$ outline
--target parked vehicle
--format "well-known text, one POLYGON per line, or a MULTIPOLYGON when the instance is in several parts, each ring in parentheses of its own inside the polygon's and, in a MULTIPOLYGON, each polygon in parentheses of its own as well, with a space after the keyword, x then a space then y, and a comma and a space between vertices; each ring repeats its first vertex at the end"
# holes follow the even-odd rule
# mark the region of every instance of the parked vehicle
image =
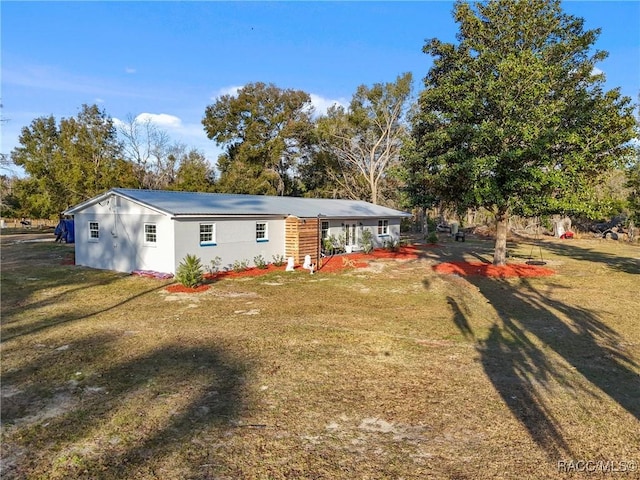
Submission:
POLYGON ((626 233, 624 225, 626 221, 626 218, 622 216, 617 216, 619 217, 614 217, 611 221, 607 222, 601 222, 593 224, 590 229, 596 236, 609 239, 618 240, 619 235, 626 233))

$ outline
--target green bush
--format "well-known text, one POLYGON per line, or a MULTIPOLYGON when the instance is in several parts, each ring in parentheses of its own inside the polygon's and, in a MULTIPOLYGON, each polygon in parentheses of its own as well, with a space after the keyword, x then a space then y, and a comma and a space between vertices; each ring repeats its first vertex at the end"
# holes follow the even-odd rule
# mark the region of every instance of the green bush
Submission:
POLYGON ((433 231, 428 235, 427 240, 427 242, 430 244, 436 244, 438 241, 438 237, 435 231, 433 231))
POLYGON ((335 237, 331 236, 324 238, 322 242, 323 244, 323 248, 325 253, 329 255, 333 254, 335 237))
POLYGON ((397 252, 400 248, 400 243, 397 239, 391 238, 390 239, 385 241, 384 244, 383 248, 389 251, 393 252, 397 252))
POLYGON ((267 261, 266 261, 262 255, 257 255, 259 256, 254 257, 254 263, 257 268, 262 269, 267 269, 268 265, 267 261))
POLYGON ((410 232, 412 231, 414 227, 414 223, 412 219, 404 218, 402 220, 401 218, 400 231, 403 233, 410 232))
POLYGON ((247 260, 234 260, 232 268, 234 272, 241 272, 246 271, 249 267, 249 261, 247 260))
POLYGON ((176 274, 176 278, 184 287, 194 288, 201 284, 203 280, 203 268, 200 259, 196 256, 188 253, 178 267, 176 274))
POLYGON ((370 254, 373 249, 374 245, 373 244, 373 234, 371 230, 366 228, 361 231, 360 245, 362 250, 365 254, 370 254))
POLYGON ((274 266, 280 266, 284 265, 285 261, 286 260, 284 255, 277 254, 272 256, 274 266))
POLYGON ((210 274, 214 274, 218 272, 220 268, 222 260, 221 257, 217 256, 215 258, 210 261, 210 265, 207 268, 210 274))

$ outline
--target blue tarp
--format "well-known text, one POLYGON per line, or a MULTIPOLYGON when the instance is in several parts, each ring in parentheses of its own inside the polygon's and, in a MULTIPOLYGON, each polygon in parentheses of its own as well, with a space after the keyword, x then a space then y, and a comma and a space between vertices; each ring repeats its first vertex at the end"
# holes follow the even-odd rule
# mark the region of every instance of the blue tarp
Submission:
POLYGON ((74 243, 75 239, 74 232, 74 219, 64 219, 59 222, 53 233, 56 235, 56 242, 74 243))

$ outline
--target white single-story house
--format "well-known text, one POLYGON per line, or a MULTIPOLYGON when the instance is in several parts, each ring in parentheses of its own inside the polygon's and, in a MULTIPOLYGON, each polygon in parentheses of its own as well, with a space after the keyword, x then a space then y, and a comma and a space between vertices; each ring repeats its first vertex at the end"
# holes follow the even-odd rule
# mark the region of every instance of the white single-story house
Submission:
POLYGON ((306 255, 310 255, 314 264, 318 261, 324 239, 332 236, 341 238, 347 250, 357 251, 361 245, 362 233, 366 228, 371 232, 374 247, 382 247, 387 241, 399 241, 401 219, 411 214, 362 201, 233 194, 199 193, 115 188, 66 210, 63 214, 73 216, 75 231, 75 260, 77 265, 123 272, 146 270, 175 274, 177 268, 187 254, 195 254, 205 266, 218 257, 222 268, 229 268, 236 262, 246 261, 250 266, 254 265, 254 259, 260 256, 267 262, 272 262, 274 257, 294 258, 295 264, 302 264, 306 255))

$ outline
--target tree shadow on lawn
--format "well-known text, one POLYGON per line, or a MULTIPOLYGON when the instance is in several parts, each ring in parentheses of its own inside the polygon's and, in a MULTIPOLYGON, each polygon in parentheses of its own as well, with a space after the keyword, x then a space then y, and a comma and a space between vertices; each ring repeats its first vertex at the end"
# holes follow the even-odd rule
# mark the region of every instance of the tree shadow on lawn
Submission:
MULTIPOLYGON (((51 316, 47 316, 35 321, 25 324, 12 325, 10 318, 6 324, 3 322, 1 344, 21 336, 32 334, 63 324, 86 319, 109 311, 120 307, 152 292, 160 290, 166 287, 166 284, 163 284, 144 290, 108 306, 98 308, 93 311, 87 312, 85 307, 70 311, 66 311, 59 315, 51 316)), ((79 290, 88 289, 100 285, 108 285, 119 278, 115 276, 112 281, 100 282, 92 282, 72 290, 79 290)), ((64 295, 71 293, 68 291, 60 295, 64 295)), ((37 308, 33 306, 30 308, 37 308)))
POLYGON ((59 297, 83 288, 89 283, 93 285, 107 284, 123 275, 104 271, 94 271, 95 274, 88 275, 90 269, 68 265, 61 264, 64 255, 69 253, 68 249, 64 249, 59 245, 18 244, 6 246, 2 244, 2 270, 3 302, 2 306, 3 316, 15 309, 35 308, 39 305, 44 305, 56 302, 59 297), (69 287, 69 289, 56 295, 51 295, 34 305, 28 302, 29 298, 39 291, 54 289, 59 287, 69 287))
MULTIPOLYGON (((562 243, 555 241, 546 240, 541 245, 543 248, 557 255, 569 257, 576 260, 601 263, 615 270, 626 273, 635 274, 640 274, 640 249, 636 246, 628 246, 631 248, 636 248, 637 258, 628 257, 600 251, 593 248, 587 248, 577 245, 571 240, 567 240, 562 243)), ((605 244, 615 242, 614 240, 601 240, 605 244)))
POLYGON ((13 388, 14 392, 2 405, 2 423, 9 423, 22 430, 17 437, 18 448, 27 452, 5 470, 3 478, 21 478, 45 475, 55 478, 135 478, 139 476, 163 476, 162 469, 171 469, 165 475, 170 477, 207 478, 207 473, 225 468, 218 458, 209 458, 208 449, 195 443, 199 434, 209 434, 211 428, 227 429, 248 406, 245 380, 249 367, 226 353, 221 347, 205 344, 188 346, 172 342, 135 357, 125 356, 121 363, 112 360, 123 353, 117 344, 117 336, 104 334, 73 341, 73 348, 62 352, 53 352, 72 380, 63 381, 64 372, 58 372, 57 378, 52 378, 45 373, 54 360, 51 355, 45 355, 3 376, 3 388, 13 388), (37 418, 40 411, 53 408, 50 403, 62 395, 65 400, 62 411, 47 418, 37 418), (78 368, 87 374, 75 381, 74 373, 78 368))
POLYGON ((640 418, 640 381, 633 369, 639 366, 624 350, 622 337, 602 322, 595 312, 569 305, 553 299, 539 291, 530 280, 522 279, 514 286, 509 280, 478 277, 466 277, 494 308, 500 320, 491 327, 486 338, 479 338, 474 332, 464 306, 452 297, 448 299, 453 311, 453 322, 465 338, 475 341, 485 373, 512 413, 528 431, 532 439, 554 460, 572 455, 571 447, 564 438, 560 424, 543 398, 543 391, 550 388, 552 380, 570 388, 577 388, 570 378, 570 371, 551 361, 545 351, 547 347, 562 358, 588 381, 636 418, 640 418))
MULTIPOLYGON (((18 335, 34 332, 62 322, 86 317, 85 309, 80 313, 71 315, 67 314, 61 315, 58 321, 49 317, 24 325, 23 319, 32 312, 34 317, 38 316, 36 310, 51 307, 56 307, 63 302, 92 289, 110 286, 128 276, 125 274, 76 266, 44 266, 38 264, 38 258, 34 258, 28 263, 19 268, 3 272, 2 335, 0 342, 4 342, 18 335), (47 292, 42 295, 37 299, 39 292, 47 292), (11 324, 19 321, 17 325, 11 324)), ((154 288, 126 300, 106 309, 110 309, 145 293, 155 290, 154 288)), ((117 293, 128 293, 121 289, 117 293)), ((109 292, 112 297, 117 292, 109 292)), ((100 313, 97 311, 89 315, 100 313)))
MULTIPOLYGON (((525 428, 535 443, 553 459, 571 456, 571 445, 566 441, 561 425, 545 397, 545 391, 552 389, 552 382, 567 387, 567 391, 582 390, 582 394, 590 396, 596 395, 591 388, 587 391, 575 382, 576 372, 634 417, 640 420, 640 380, 636 372, 639 366, 630 353, 625 352, 625 339, 603 322, 599 313, 554 299, 536 287, 537 280, 523 279, 517 280, 468 275, 463 281, 473 284, 495 310, 498 319, 482 337, 473 330, 473 313, 463 298, 446 297, 452 311, 452 322, 466 340, 474 341, 486 375, 514 416, 525 428), (553 352, 565 361, 568 367, 552 360, 546 352, 553 352)), ((611 254, 594 251, 567 243, 544 242, 541 247, 561 256, 605 263, 615 269, 632 274, 638 273, 636 260, 611 254)), ((490 264, 493 252, 491 240, 448 244, 444 250, 431 252, 430 259, 442 262, 470 258, 490 264)), ((509 251, 524 246, 519 242, 509 242, 509 251)), ((545 289, 554 288, 545 282, 545 289)), ((428 288, 428 277, 423 283, 428 288)))
MULTIPOLYGON (((462 261, 466 260, 468 256, 472 256, 483 262, 491 262, 493 258, 495 240, 490 238, 480 237, 473 235, 467 237, 466 242, 459 242, 448 236, 441 238, 441 240, 437 245, 423 244, 419 244, 418 248, 421 258, 433 260, 440 262, 457 261, 462 261)), ((507 251, 511 252, 521 245, 520 242, 516 242, 509 240, 507 243, 507 251)))

